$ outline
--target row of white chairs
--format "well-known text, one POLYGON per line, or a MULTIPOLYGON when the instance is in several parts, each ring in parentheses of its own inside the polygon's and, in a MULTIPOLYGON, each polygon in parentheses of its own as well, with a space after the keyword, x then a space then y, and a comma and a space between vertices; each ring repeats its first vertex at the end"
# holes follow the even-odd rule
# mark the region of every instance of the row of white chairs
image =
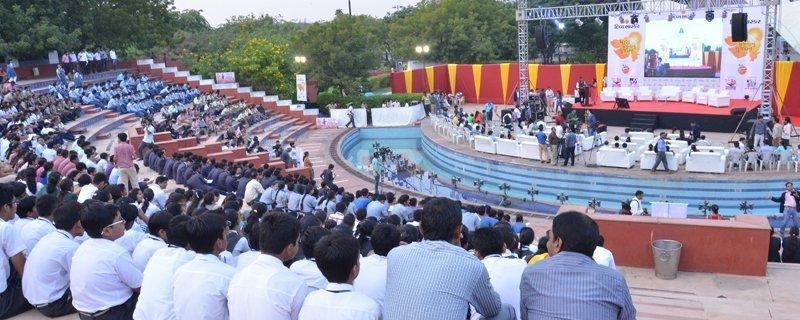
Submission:
POLYGON ((655 100, 660 101, 680 101, 706 105, 714 107, 726 107, 730 105, 730 93, 726 90, 709 89, 705 92, 702 86, 696 86, 687 91, 683 91, 677 86, 661 86, 655 94, 649 86, 641 86, 636 88, 628 87, 618 87, 620 88, 604 87, 600 94, 600 99, 605 102, 615 101, 616 98, 623 98, 632 101, 651 101, 655 100))

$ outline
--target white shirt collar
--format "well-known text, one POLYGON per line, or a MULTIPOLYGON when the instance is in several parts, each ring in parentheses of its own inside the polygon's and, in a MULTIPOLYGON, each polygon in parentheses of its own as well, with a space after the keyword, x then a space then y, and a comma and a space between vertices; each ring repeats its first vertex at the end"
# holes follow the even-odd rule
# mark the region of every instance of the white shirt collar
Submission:
POLYGON ((340 283, 328 283, 328 284, 325 288, 326 291, 337 293, 342 292, 354 291, 354 288, 352 284, 340 283))

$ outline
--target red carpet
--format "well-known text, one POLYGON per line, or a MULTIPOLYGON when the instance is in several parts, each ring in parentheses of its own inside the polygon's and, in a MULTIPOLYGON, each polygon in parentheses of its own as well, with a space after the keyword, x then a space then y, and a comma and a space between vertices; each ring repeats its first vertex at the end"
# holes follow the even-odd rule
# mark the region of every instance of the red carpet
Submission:
MULTIPOLYGON (((741 99, 731 99, 731 106, 719 108, 698 104, 682 102, 644 101, 633 101, 629 102, 631 109, 619 109, 618 111, 640 112, 663 113, 676 113, 691 114, 714 115, 730 115, 731 108, 744 107, 749 111, 760 106, 760 101, 752 101, 741 99)), ((582 110, 586 109, 593 110, 612 110, 615 102, 600 102, 592 106, 584 107, 579 104, 574 105, 574 109, 582 110)))

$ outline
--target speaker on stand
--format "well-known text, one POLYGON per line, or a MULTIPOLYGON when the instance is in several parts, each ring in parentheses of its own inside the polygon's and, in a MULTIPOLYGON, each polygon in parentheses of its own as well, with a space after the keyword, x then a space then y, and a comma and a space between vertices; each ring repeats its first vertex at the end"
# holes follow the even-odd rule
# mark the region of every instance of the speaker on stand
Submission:
POLYGON ((747 20, 748 18, 747 13, 740 12, 742 13, 731 13, 731 31, 732 41, 737 42, 747 41, 747 20))

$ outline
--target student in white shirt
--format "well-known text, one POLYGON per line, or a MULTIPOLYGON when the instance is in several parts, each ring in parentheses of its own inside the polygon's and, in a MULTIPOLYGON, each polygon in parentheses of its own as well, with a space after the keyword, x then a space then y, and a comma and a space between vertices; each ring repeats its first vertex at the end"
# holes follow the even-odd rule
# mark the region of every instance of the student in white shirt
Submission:
POLYGON ((190 246, 197 254, 193 260, 178 268, 172 280, 175 316, 179 320, 222 320, 229 319, 228 302, 228 286, 236 271, 236 270, 220 260, 219 254, 225 250, 227 230, 225 218, 216 213, 209 212, 193 217, 186 223, 186 235, 190 246))
POLYGON ((167 199, 166 195, 164 191, 166 189, 168 182, 168 178, 164 176, 158 176, 155 180, 155 184, 148 187, 153 191, 154 196, 153 201, 157 206, 163 210, 166 204, 166 199, 167 199))
POLYGON ((156 251, 167 246, 166 242, 168 238, 167 231, 169 227, 169 223, 172 218, 172 214, 165 212, 158 212, 149 218, 147 226, 149 234, 137 244, 132 254, 132 259, 137 267, 143 272, 148 263, 148 262, 156 251))
POLYGON ((53 217, 57 230, 43 237, 31 251, 26 262, 24 276, 22 280, 22 288, 25 298, 44 315, 51 318, 58 317, 77 312, 72 303, 72 295, 69 289, 70 272, 73 256, 79 245, 75 238, 84 234, 84 230, 80 222, 80 213, 83 207, 75 201, 64 204, 55 210, 53 217))
POLYGON ((15 316, 31 308, 30 304, 26 300, 23 295, 20 282, 24 269, 26 261, 23 252, 25 246, 13 232, 12 225, 7 222, 13 219, 16 209, 16 203, 13 194, 13 187, 9 184, 2 184, 0 187, 0 271, 3 277, 0 283, 0 319, 6 319, 15 316))
POLYGON ((142 289, 132 319, 139 320, 176 320, 173 304, 173 294, 172 279, 177 269, 196 257, 193 251, 187 250, 188 246, 185 225, 190 218, 186 215, 177 215, 170 220, 167 232, 168 246, 159 250, 152 256, 143 273, 142 289))
POLYGON ((108 185, 107 181, 106 176, 103 172, 96 172, 92 179, 92 183, 86 185, 82 187, 79 193, 77 198, 77 202, 82 203, 87 200, 92 198, 94 194, 97 190, 104 189, 106 185, 108 185))
POLYGON ((514 307, 518 320, 520 317, 520 283, 523 272, 528 265, 525 261, 516 257, 511 258, 503 257, 501 254, 507 250, 502 232, 496 228, 508 228, 504 226, 498 226, 490 228, 482 228, 475 231, 473 238, 473 244, 475 248, 475 254, 481 261, 487 269, 492 287, 500 297, 503 304, 508 304, 514 307))
POLYGON ((57 204, 57 200, 54 196, 44 195, 37 199, 37 205, 36 203, 38 217, 26 224, 20 229, 19 236, 21 241, 25 246, 25 255, 27 256, 38 241, 48 234, 56 230, 56 229, 52 216, 57 204))
POLYGON ((374 254, 360 259, 360 271, 357 278, 354 280, 353 285, 356 291, 364 294, 377 302, 382 311, 386 290, 387 268, 387 261, 386 257, 391 250, 399 245, 401 237, 400 229, 387 224, 380 224, 374 228, 373 232, 370 239, 374 254))
POLYGON ((229 228, 227 232, 227 245, 225 249, 225 253, 223 257, 228 264, 236 268, 238 257, 243 253, 251 250, 248 243, 248 240, 244 237, 240 235, 240 221, 238 212, 235 210, 229 209, 225 211, 225 215, 229 228))
POLYGON ((381 311, 377 302, 362 293, 354 291, 353 282, 359 274, 359 263, 360 251, 358 241, 352 236, 337 233, 323 238, 316 245, 314 250, 317 264, 329 283, 325 288, 311 293, 306 297, 299 315, 298 319, 303 320, 325 319, 332 320, 376 320, 381 319, 381 311))
POLYGON ((290 270, 302 278, 309 287, 310 291, 320 289, 324 289, 328 283, 316 265, 314 255, 314 246, 319 240, 331 233, 329 230, 319 226, 311 226, 306 229, 300 237, 299 242, 301 249, 305 259, 297 261, 291 264, 290 270))
MULTIPOLYGON (((23 228, 25 226, 36 219, 38 216, 35 206, 37 200, 35 196, 28 196, 21 199, 17 202, 16 210, 16 214, 19 218, 13 223, 13 227, 14 235, 18 237, 20 236, 23 228)), ((26 250, 26 255, 27 257, 28 250, 26 250)))
POLYGON ((88 200, 81 214, 81 224, 90 238, 84 241, 77 249, 72 260, 70 276, 70 290, 73 296, 73 305, 78 311, 82 319, 104 320, 119 319, 131 319, 137 297, 142 281, 142 274, 135 266, 128 252, 113 241, 124 235, 124 222, 117 206, 92 200, 88 200))
POLYGON ((123 236, 115 240, 115 242, 126 250, 131 255, 138 244, 147 237, 147 234, 139 230, 139 228, 134 228, 136 219, 139 218, 145 221, 147 220, 141 212, 141 210, 129 202, 134 202, 131 198, 130 201, 121 201, 117 203, 122 217, 125 221, 124 226, 125 230, 123 236))
POLYGON ((296 275, 282 264, 286 261, 291 260, 297 254, 300 223, 296 218, 284 213, 269 213, 263 217, 259 225, 261 255, 252 263, 236 274, 231 282, 228 297, 228 306, 230 310, 232 319, 241 320, 258 320, 262 319, 279 320, 297 319, 305 298, 308 292, 307 286, 303 279, 296 275))
POLYGON ((261 253, 260 251, 259 238, 259 218, 250 216, 252 217, 248 217, 248 222, 245 227, 244 230, 247 235, 248 246, 250 250, 239 255, 236 262, 236 267, 237 271, 240 271, 256 260, 261 253))

